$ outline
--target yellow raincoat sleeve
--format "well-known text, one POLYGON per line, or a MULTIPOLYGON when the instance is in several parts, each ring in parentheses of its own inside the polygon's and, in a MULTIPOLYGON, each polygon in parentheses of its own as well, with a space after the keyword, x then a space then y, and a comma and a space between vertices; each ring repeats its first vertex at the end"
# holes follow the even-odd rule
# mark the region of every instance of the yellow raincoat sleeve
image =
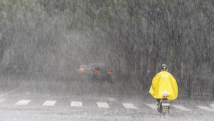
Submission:
POLYGON ((152 84, 150 88, 149 93, 152 95, 154 95, 154 93, 157 87, 156 85, 158 85, 158 81, 160 76, 160 73, 156 74, 156 75, 152 80, 152 84))

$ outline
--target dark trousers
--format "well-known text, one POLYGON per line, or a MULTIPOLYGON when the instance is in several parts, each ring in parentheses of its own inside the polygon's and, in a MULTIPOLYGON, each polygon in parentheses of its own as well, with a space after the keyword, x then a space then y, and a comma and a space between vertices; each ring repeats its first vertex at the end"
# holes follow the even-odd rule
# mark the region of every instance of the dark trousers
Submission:
POLYGON ((160 99, 156 99, 158 105, 160 103, 160 99))

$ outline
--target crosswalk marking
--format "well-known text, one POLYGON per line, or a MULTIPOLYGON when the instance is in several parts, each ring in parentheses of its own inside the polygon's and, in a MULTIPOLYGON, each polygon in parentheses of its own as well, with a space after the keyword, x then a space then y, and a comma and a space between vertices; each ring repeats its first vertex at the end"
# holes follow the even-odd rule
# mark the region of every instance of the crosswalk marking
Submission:
MULTIPOLYGON (((195 106, 199 109, 197 110, 203 110, 211 112, 214 112, 214 108, 212 108, 213 104, 208 105, 210 106, 195 106)), ((184 106, 180 105, 172 104, 174 105, 170 105, 176 109, 184 111, 193 111, 193 110, 184 106)), ((142 109, 142 107, 137 107, 131 103, 120 103, 122 104, 124 108, 129 109, 140 109, 138 108, 142 109)), ((96 102, 98 108, 107 108, 105 109, 111 108, 108 103, 109 102, 96 102)), ((56 106, 54 105, 58 102, 57 101, 51 100, 47 100, 41 105, 44 106, 56 106)), ((74 107, 83 107, 83 106, 82 102, 75 101, 71 101, 71 106, 74 107)), ((14 104, 17 105, 25 105, 29 104, 32 100, 21 100, 14 104)), ((155 103, 151 104, 153 103, 149 104, 143 104, 146 105, 152 109, 157 109, 157 105, 155 103)), ((0 103, 2 103, 1 106, 2 105, 7 104, 6 101, 8 101, 8 99, 0 99, 0 103), (5 102, 4 103, 3 103, 1 102, 5 102)), ((110 98, 109 98, 110 100, 112 99, 110 98)))
POLYGON ((214 104, 210 104, 210 105, 214 110, 214 104))
POLYGON ((76 107, 82 107, 82 102, 78 102, 74 101, 72 103, 71 101, 71 106, 76 107))
POLYGON ((148 106, 153 109, 157 109, 157 105, 155 104, 145 104, 148 106))
POLYGON ((181 105, 171 105, 174 107, 180 110, 185 111, 192 111, 192 110, 185 107, 181 105))
POLYGON ((129 103, 122 103, 123 106, 128 109, 137 109, 133 104, 129 103))
POLYGON ((97 102, 98 107, 103 108, 110 108, 108 104, 105 102, 97 102))
POLYGON ((0 99, 0 103, 4 102, 6 100, 4 99, 0 99))
POLYGON ((108 100, 112 102, 118 100, 115 98, 109 97, 108 100))
POLYGON ((57 101, 47 101, 42 105, 45 106, 54 106, 56 102, 57 101))
POLYGON ((196 106, 199 108, 207 111, 214 112, 214 109, 204 106, 196 106))
POLYGON ((14 105, 26 105, 32 100, 21 100, 14 105))

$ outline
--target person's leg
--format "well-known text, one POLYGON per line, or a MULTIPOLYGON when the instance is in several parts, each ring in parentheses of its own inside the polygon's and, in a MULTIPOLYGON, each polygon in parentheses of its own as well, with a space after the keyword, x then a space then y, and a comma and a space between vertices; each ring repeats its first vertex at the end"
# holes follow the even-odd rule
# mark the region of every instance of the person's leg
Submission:
POLYGON ((160 99, 156 99, 157 109, 159 109, 160 105, 160 99))
POLYGON ((156 99, 158 105, 160 103, 160 99, 156 99))

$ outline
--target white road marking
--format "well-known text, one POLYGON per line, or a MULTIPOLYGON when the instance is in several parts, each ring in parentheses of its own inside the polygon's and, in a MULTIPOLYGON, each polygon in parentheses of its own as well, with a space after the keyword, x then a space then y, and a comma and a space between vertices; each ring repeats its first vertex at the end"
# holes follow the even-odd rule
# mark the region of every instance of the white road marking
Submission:
POLYGON ((6 100, 4 99, 0 99, 0 103, 4 102, 6 100))
POLYGON ((103 108, 110 108, 108 104, 105 102, 97 102, 98 107, 103 108))
POLYGON ((82 107, 82 102, 78 102, 74 101, 72 103, 71 101, 71 106, 76 107, 82 107))
POLYGON ((133 104, 129 103, 122 103, 123 106, 128 109, 137 109, 133 104))
POLYGON ((199 108, 207 111, 214 112, 214 109, 204 106, 196 106, 199 108))
POLYGON ((155 104, 145 104, 148 106, 153 109, 157 109, 157 105, 155 104))
POLYGON ((214 104, 210 104, 210 105, 214 110, 214 104))
POLYGON ((192 111, 192 110, 185 107, 181 105, 171 105, 174 107, 180 110, 185 111, 192 111))
POLYGON ((112 102, 118 100, 115 98, 109 97, 108 100, 112 102))
POLYGON ((54 106, 56 102, 57 101, 47 101, 42 105, 45 106, 54 106))
POLYGON ((21 100, 14 105, 26 105, 32 100, 21 100))

